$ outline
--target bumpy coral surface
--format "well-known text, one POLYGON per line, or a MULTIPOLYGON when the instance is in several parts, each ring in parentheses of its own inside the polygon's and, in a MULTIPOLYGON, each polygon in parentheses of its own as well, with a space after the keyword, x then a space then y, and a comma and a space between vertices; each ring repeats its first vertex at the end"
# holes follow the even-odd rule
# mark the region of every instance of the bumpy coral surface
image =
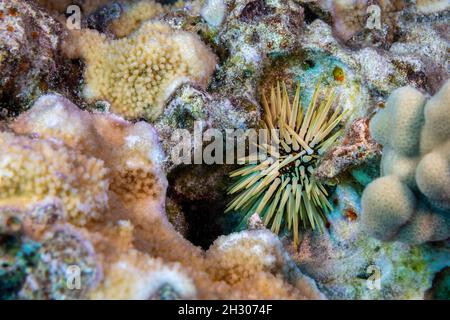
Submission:
POLYGON ((447 81, 438 93, 427 101, 421 93, 410 87, 401 88, 393 92, 388 101, 385 109, 381 110, 371 121, 371 133, 384 147, 383 156, 381 164, 384 177, 377 179, 367 186, 362 198, 363 214, 362 218, 368 232, 378 238, 385 240, 399 240, 412 243, 420 243, 428 241, 444 240, 450 236, 450 152, 449 110, 450 81, 447 81))
POLYGON ((73 37, 66 41, 66 50, 71 57, 82 57, 86 64, 84 96, 90 100, 106 100, 110 102, 112 111, 130 119, 146 118, 153 121, 162 113, 165 102, 179 85, 186 82, 192 82, 204 87, 208 84, 209 79, 216 66, 216 58, 204 44, 194 35, 185 32, 172 29, 169 25, 159 22, 147 22, 137 31, 127 38, 115 40, 109 39, 103 34, 90 30, 84 30, 74 33, 73 37))
POLYGON ((449 236, 449 154, 448 83, 439 91, 449 77, 448 36, 449 1, 443 0, 186 0, 0 0, 0 299, 325 299, 399 299, 448 298, 449 236), (330 210, 322 232, 307 230, 298 234, 296 244, 288 230, 281 230, 278 236, 268 231, 259 215, 250 211, 247 227, 235 213, 225 214, 230 172, 239 168, 229 164, 181 164, 173 159, 180 141, 173 138, 176 128, 191 134, 211 129, 258 129, 265 114, 260 96, 281 80, 289 91, 300 80, 302 106, 309 102, 319 79, 324 88, 336 90, 342 110, 352 110, 352 115, 342 128, 342 136, 319 161, 312 177, 327 185, 330 210), (80 6, 80 16, 71 14, 67 10, 70 5, 80 6), (380 274, 380 288, 372 288, 369 281, 380 274), (72 22, 79 20, 81 31, 72 22))
POLYGON ((0 146, 6 154, 2 156, 2 160, 0 168, 0 205, 6 205, 11 202, 20 202, 24 203, 42 200, 53 196, 59 198, 63 201, 69 217, 81 224, 85 224, 87 219, 98 217, 99 213, 106 204, 106 192, 108 188, 108 183, 106 179, 107 170, 101 160, 81 154, 60 144, 39 140, 34 141, 27 137, 16 136, 10 133, 2 132, 0 136, 0 146))
POLYGON ((24 276, 23 286, 17 289, 15 296, 25 298, 91 298, 97 299, 200 298, 276 298, 281 299, 324 298, 311 280, 301 274, 283 250, 278 238, 268 231, 251 231, 220 238, 206 253, 193 245, 176 232, 165 216, 164 207, 166 181, 161 171, 162 154, 153 129, 146 123, 131 124, 113 115, 82 111, 60 95, 42 96, 32 109, 10 124, 10 129, 0 134, 9 152, 0 156, 2 165, 0 186, 4 200, 0 201, 1 233, 15 237, 19 243, 32 239, 40 249, 24 276), (75 264, 80 270, 83 281, 87 282, 83 292, 74 297, 60 281, 69 281, 68 270, 75 264), (99 209, 97 219, 92 219, 94 204, 99 209), (16 160, 11 164, 13 154, 16 160), (72 170, 66 168, 76 165, 72 170))
POLYGON ((144 1, 140 1, 136 3, 126 3, 124 6, 123 12, 119 19, 116 20, 111 23, 111 29, 114 34, 118 37, 124 37, 130 35, 134 31, 138 29, 142 23, 155 17, 167 11, 161 4, 152 0, 146 0, 144 1))

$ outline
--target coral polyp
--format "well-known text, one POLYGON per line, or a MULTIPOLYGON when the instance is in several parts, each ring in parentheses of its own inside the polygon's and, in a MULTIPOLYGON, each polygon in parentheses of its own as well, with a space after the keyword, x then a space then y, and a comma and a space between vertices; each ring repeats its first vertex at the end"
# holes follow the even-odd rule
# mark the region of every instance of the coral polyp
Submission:
POLYGON ((278 233, 283 225, 293 231, 295 247, 299 243, 299 228, 302 223, 304 228, 310 227, 314 230, 324 231, 326 219, 326 214, 333 208, 328 200, 329 193, 326 186, 313 176, 319 159, 326 151, 343 133, 342 122, 348 112, 340 106, 333 107, 337 101, 334 87, 323 93, 318 82, 306 112, 302 106, 300 96, 300 84, 298 84, 292 103, 285 85, 278 83, 276 87, 272 87, 269 98, 263 93, 262 102, 265 112, 263 126, 267 133, 266 140, 277 143, 279 148, 265 144, 259 144, 258 153, 250 155, 241 160, 245 162, 245 166, 233 172, 229 175, 237 180, 229 189, 229 194, 238 194, 229 205, 226 211, 238 211, 244 214, 244 221, 254 214, 259 214, 266 226, 270 225, 273 232, 278 233))

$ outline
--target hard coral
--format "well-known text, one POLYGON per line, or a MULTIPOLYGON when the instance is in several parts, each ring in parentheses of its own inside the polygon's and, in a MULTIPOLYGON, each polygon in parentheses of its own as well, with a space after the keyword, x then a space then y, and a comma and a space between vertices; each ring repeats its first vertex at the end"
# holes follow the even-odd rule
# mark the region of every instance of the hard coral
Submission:
POLYGON ((416 3, 418 11, 425 14, 434 13, 442 11, 448 10, 450 6, 449 2, 445 0, 416 0, 416 3))
POLYGON ((159 3, 152 0, 143 0, 138 2, 130 3, 128 2, 123 5, 123 12, 119 19, 113 21, 110 27, 111 31, 119 38, 128 36, 139 28, 142 23, 146 21, 156 17, 165 12, 166 12, 169 6, 164 6, 159 3))
POLYGON ((3 203, 19 202, 17 197, 29 197, 29 201, 23 201, 27 204, 50 197, 61 198, 69 215, 73 218, 72 222, 83 225, 91 218, 99 218, 108 205, 109 191, 124 199, 132 197, 152 196, 164 192, 159 188, 152 188, 159 183, 159 172, 154 170, 153 164, 162 156, 156 145, 153 131, 147 124, 139 123, 132 125, 112 115, 91 114, 80 110, 68 100, 58 96, 51 95, 41 97, 30 111, 23 114, 10 126, 16 134, 31 135, 35 137, 19 136, 9 133, 2 133, 2 143, 11 150, 3 155, 2 168, 4 173, 1 180, 3 203))
MULTIPOLYGON (((113 115, 82 111, 61 96, 43 96, 30 111, 21 115, 19 119, 10 124, 10 131, 2 131, 2 136, 28 143, 36 158, 43 160, 33 164, 37 172, 45 172, 62 183, 69 178, 89 175, 89 163, 79 162, 80 168, 62 175, 54 173, 51 164, 65 158, 57 153, 51 153, 52 159, 38 146, 57 143, 66 154, 71 152, 96 159, 108 169, 105 173, 106 195, 102 213, 96 221, 86 215, 84 225, 81 218, 73 220, 64 213, 69 210, 63 198, 72 194, 56 194, 43 200, 35 196, 38 191, 45 193, 47 186, 30 193, 32 200, 25 202, 21 199, 9 198, 7 203, 0 203, 0 235, 12 236, 24 243, 30 239, 43 249, 37 250, 37 255, 24 274, 23 285, 12 283, 10 288, 18 297, 63 299, 80 298, 104 299, 193 298, 258 298, 299 299, 323 297, 311 280, 301 274, 285 253, 278 238, 267 230, 249 231, 220 238, 208 251, 204 252, 183 238, 168 221, 164 211, 166 180, 161 171, 162 154, 152 127, 145 123, 131 124, 113 115), (79 266, 85 288, 74 297, 63 284, 68 280, 67 267, 79 266), (245 247, 245 260, 241 258, 245 247)), ((0 163, 8 163, 9 154, 1 153, 0 163)), ((18 178, 27 172, 25 167, 18 171, 18 178)), ((29 151, 19 149, 18 156, 29 151)))
POLYGON ((443 240, 450 236, 450 147, 450 111, 448 102, 450 98, 450 80, 447 81, 438 93, 427 101, 421 93, 410 87, 404 87, 394 91, 388 100, 386 108, 380 111, 371 122, 371 132, 376 140, 385 146, 381 165, 384 176, 374 181, 365 189, 362 198, 363 215, 362 220, 368 232, 378 238, 385 240, 399 240, 412 243, 443 240))
POLYGON ((147 22, 127 38, 115 40, 109 39, 104 35, 92 30, 84 30, 73 33, 73 37, 66 42, 65 51, 71 58, 82 57, 86 64, 84 96, 90 100, 106 99, 112 104, 111 111, 130 119, 146 118, 153 121, 162 113, 165 102, 179 85, 186 82, 193 82, 202 87, 206 86, 216 66, 216 59, 213 53, 193 34, 186 32, 172 29, 169 25, 159 22, 147 22))
POLYGON ((85 224, 88 219, 97 217, 106 204, 106 194, 108 187, 108 183, 106 179, 107 170, 102 161, 82 154, 56 142, 41 140, 34 140, 27 137, 17 136, 11 133, 1 132, 0 137, 0 146, 5 153, 0 164, 0 205, 6 205, 10 203, 27 203, 42 200, 48 197, 58 197, 63 201, 69 217, 80 224, 85 224))

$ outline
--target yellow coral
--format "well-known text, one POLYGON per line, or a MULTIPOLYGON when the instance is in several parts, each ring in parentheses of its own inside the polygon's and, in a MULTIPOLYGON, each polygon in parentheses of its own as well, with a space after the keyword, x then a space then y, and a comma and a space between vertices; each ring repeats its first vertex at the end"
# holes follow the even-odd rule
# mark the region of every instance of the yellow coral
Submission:
POLYGON ((119 19, 115 20, 111 23, 111 31, 118 37, 125 37, 129 35, 134 31, 138 29, 142 22, 149 20, 167 11, 170 6, 164 6, 152 0, 144 0, 132 4, 127 7, 122 14, 119 19))
POLYGON ((85 224, 90 218, 98 218, 107 203, 108 182, 106 178, 107 171, 102 160, 87 156, 52 141, 38 140, 33 140, 27 137, 16 136, 11 133, 2 132, 0 136, 0 146, 2 153, 0 164, 0 201, 2 205, 12 202, 33 202, 45 199, 47 197, 57 197, 62 200, 70 220, 78 224, 85 224))
POLYGON ((141 122, 133 125, 109 114, 91 113, 79 110, 74 104, 60 96, 48 95, 40 98, 31 110, 18 117, 10 126, 16 134, 33 135, 41 139, 33 139, 8 134, 8 139, 2 139, 2 145, 9 148, 0 158, 0 170, 5 171, 0 180, 0 190, 7 189, 0 196, 5 201, 14 202, 15 191, 40 201, 48 195, 62 198, 68 212, 82 223, 91 215, 98 216, 99 211, 109 208, 108 200, 113 194, 123 200, 133 198, 145 198, 163 200, 164 183, 161 179, 162 174, 155 168, 155 164, 162 156, 152 129, 149 125, 141 122), (14 172, 13 176, 7 179, 8 172, 14 172))
POLYGON ((82 57, 86 63, 84 96, 88 99, 93 100, 103 99, 110 101, 112 111, 129 119, 145 118, 152 120, 156 119, 162 112, 165 102, 179 85, 185 82, 193 82, 205 88, 216 66, 216 59, 213 53, 193 34, 186 32, 172 29, 169 25, 159 22, 147 22, 129 37, 116 40, 109 39, 104 35, 92 30, 83 30, 71 40, 66 42, 66 53, 71 57, 82 57))
POLYGON ((167 182, 160 168, 162 157, 156 135, 151 126, 143 122, 132 124, 110 114, 82 111, 61 96, 49 95, 39 99, 30 111, 24 113, 9 126, 12 131, 0 132, 0 146, 5 152, 0 153, 0 195, 7 203, 0 201, 0 217, 22 208, 22 203, 29 204, 29 200, 13 196, 19 191, 30 198, 36 197, 36 201, 26 208, 20 219, 24 224, 22 232, 36 241, 62 223, 79 224, 80 219, 90 219, 91 211, 79 215, 76 220, 65 217, 63 213, 82 206, 86 203, 85 198, 105 201, 94 204, 103 209, 103 218, 75 228, 81 241, 94 249, 96 262, 102 270, 102 278, 97 280, 86 296, 93 299, 143 299, 164 297, 166 284, 174 295, 181 298, 216 299, 315 299, 323 297, 312 282, 298 271, 286 254, 279 239, 268 230, 246 231, 219 238, 206 253, 182 237, 168 221, 164 211, 165 193, 167 182), (50 193, 55 196, 36 203, 42 196, 50 193), (58 191, 64 187, 67 192, 58 191), (107 179, 111 185, 107 189, 107 179), (11 172, 10 167, 18 168, 11 172), (69 180, 69 188, 65 187, 69 180))
POLYGON ((169 285, 182 299, 192 299, 196 297, 196 291, 195 286, 191 279, 181 271, 179 265, 171 265, 165 264, 159 259, 154 259, 143 253, 135 250, 132 250, 121 255, 118 260, 107 268, 105 279, 99 287, 90 294, 92 299, 134 299, 145 300, 158 296, 160 290, 165 286, 169 285))
POLYGON ((277 269, 277 266, 284 264, 283 259, 281 246, 277 246, 278 242, 274 238, 272 234, 262 231, 252 231, 254 232, 241 234, 236 233, 226 237, 222 237, 216 240, 207 253, 212 267, 212 272, 215 276, 217 280, 224 280, 229 283, 234 284, 251 277, 260 272, 270 272, 277 269), (243 234, 249 234, 245 238, 243 234))

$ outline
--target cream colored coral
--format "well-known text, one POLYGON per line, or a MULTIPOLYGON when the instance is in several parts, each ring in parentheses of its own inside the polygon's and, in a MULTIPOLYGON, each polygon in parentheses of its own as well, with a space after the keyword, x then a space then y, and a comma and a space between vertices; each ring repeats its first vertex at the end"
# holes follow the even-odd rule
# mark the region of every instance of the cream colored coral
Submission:
POLYGON ((158 296, 158 291, 168 284, 182 299, 195 299, 197 293, 193 281, 186 275, 183 272, 180 265, 172 265, 164 264, 161 260, 152 258, 141 252, 132 249, 128 252, 121 254, 116 262, 106 268, 106 273, 103 281, 100 286, 93 291, 90 295, 90 299, 118 299, 146 300, 158 296))
POLYGON ((173 29, 165 23, 151 21, 144 24, 134 33, 127 38, 115 40, 109 39, 104 35, 92 30, 84 30, 66 42, 66 53, 72 57, 80 57, 86 62, 84 96, 90 100, 108 100, 111 104, 112 111, 129 119, 145 118, 153 121, 162 113, 165 102, 179 85, 186 82, 193 82, 203 87, 207 85, 216 65, 216 57, 196 36, 190 33, 173 29))
MULTIPOLYGON (((25 209, 25 214, 19 215, 24 224, 22 232, 37 241, 41 241, 41 235, 53 230, 58 224, 68 222, 76 225, 76 233, 80 235, 80 243, 88 243, 94 250, 95 260, 102 271, 100 279, 96 279, 87 297, 94 299, 138 299, 157 298, 164 294, 160 291, 167 285, 179 298, 218 299, 320 299, 324 298, 313 282, 299 271, 289 258, 278 238, 268 230, 244 231, 219 238, 208 251, 204 251, 183 238, 167 220, 164 207, 167 182, 161 170, 163 157, 156 133, 149 124, 142 122, 132 124, 110 113, 91 113, 81 110, 64 98, 56 95, 47 95, 38 100, 31 110, 23 114, 9 126, 12 132, 1 131, 0 138, 8 142, 6 152, 0 154, 0 167, 18 167, 16 171, 7 173, 7 180, 0 176, 0 198, 7 190, 6 203, 0 201, 0 216, 25 209), (76 220, 64 216, 64 211, 81 206, 85 197, 97 198, 98 192, 89 184, 84 184, 85 178, 92 182, 99 175, 93 164, 101 164, 108 170, 100 181, 95 182, 95 188, 104 187, 104 197, 98 205, 103 211, 99 220, 93 220, 80 227, 80 219, 89 220, 89 214, 80 214, 76 220), (40 199, 52 185, 63 185, 67 179, 75 185, 83 183, 83 190, 72 188, 70 193, 54 192, 53 198, 40 199), (27 198, 10 197, 13 191, 27 189, 27 198), (41 185, 37 188, 31 187, 35 181, 41 185), (101 184, 109 180, 109 189, 101 184), (35 196, 36 201, 28 201, 35 196)), ((0 147, 5 144, 0 139, 0 147)))
POLYGON ((107 172, 104 162, 96 158, 84 155, 57 142, 42 140, 34 140, 28 137, 17 136, 11 133, 1 132, 0 137, 0 146, 2 153, 0 160, 0 206, 15 202, 30 203, 40 201, 48 197, 60 198, 64 204, 69 220, 81 225, 94 218, 98 218, 105 208, 108 199, 107 194, 108 187, 107 172))
POLYGON ((423 94, 411 87, 399 88, 392 93, 388 100, 385 108, 375 115, 370 124, 371 134, 384 146, 381 167, 383 177, 377 179, 367 186, 362 196, 362 224, 369 234, 383 240, 398 240, 410 243, 445 240, 450 236, 450 104, 450 80, 447 80, 437 94, 427 100, 423 94))
POLYGON ((149 20, 158 16, 165 12, 167 12, 170 6, 164 6, 159 3, 152 0, 143 0, 141 1, 125 5, 124 11, 118 20, 114 20, 111 24, 111 31, 118 37, 126 37, 139 28, 140 25, 145 21, 149 20))

